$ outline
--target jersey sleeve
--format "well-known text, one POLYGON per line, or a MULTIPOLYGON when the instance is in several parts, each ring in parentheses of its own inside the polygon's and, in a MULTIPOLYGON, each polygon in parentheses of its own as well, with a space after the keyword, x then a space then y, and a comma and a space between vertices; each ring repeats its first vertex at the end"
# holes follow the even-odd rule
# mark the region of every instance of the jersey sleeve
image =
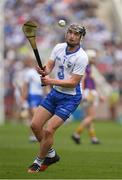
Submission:
POLYGON ((83 59, 79 58, 77 59, 72 73, 75 74, 80 75, 84 75, 86 68, 86 67, 88 64, 88 58, 87 57, 81 58, 83 59))

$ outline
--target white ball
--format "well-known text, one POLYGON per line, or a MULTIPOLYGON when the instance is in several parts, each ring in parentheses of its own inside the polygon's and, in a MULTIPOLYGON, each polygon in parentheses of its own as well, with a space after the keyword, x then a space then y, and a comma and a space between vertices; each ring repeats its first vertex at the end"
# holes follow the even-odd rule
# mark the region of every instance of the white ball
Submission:
POLYGON ((66 26, 66 21, 64 20, 59 20, 58 24, 61 28, 62 27, 66 26))

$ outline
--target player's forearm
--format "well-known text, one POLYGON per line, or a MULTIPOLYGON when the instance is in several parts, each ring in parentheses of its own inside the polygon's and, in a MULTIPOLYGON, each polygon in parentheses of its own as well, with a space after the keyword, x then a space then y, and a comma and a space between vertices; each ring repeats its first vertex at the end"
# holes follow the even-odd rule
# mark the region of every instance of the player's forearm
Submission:
POLYGON ((51 79, 50 85, 51 83, 51 85, 55 85, 63 87, 72 88, 77 87, 75 86, 79 83, 73 80, 63 80, 51 79))
POLYGON ((61 79, 54 79, 47 76, 42 76, 41 79, 43 84, 48 85, 54 85, 63 87, 72 88, 76 87, 79 82, 81 81, 82 77, 81 75, 71 75, 73 76, 69 79, 59 80, 61 79))
POLYGON ((45 75, 49 75, 51 73, 52 69, 52 68, 46 66, 45 69, 45 75))

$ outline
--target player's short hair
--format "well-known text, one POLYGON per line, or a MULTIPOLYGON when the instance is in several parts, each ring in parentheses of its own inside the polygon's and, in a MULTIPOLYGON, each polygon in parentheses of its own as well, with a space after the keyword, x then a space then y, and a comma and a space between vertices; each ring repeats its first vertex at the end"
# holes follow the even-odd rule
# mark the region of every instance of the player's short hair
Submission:
POLYGON ((72 24, 68 27, 67 32, 70 30, 72 30, 79 33, 81 36, 85 36, 86 32, 86 28, 85 27, 78 24, 74 24, 76 23, 72 24))

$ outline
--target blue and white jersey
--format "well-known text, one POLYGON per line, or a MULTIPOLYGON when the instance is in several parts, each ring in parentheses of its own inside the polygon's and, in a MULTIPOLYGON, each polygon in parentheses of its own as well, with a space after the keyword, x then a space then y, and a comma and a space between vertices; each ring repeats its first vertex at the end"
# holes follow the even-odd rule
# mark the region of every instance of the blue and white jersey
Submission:
POLYGON ((28 83, 29 87, 28 92, 29 95, 43 95, 43 90, 41 86, 41 82, 40 77, 36 70, 32 68, 28 68, 26 72, 24 74, 24 82, 28 83))
MULTIPOLYGON (((87 55, 84 50, 80 47, 74 52, 73 53, 69 53, 67 50, 67 43, 60 43, 55 46, 51 54, 51 55, 50 59, 54 61, 55 61, 54 74, 54 78, 56 79, 60 79, 65 80, 70 79, 71 75, 74 74, 80 75, 84 75, 86 67, 88 63, 88 59, 87 55)), ((80 83, 76 88, 68 88, 54 85, 53 88, 60 92, 67 94, 74 95, 83 93, 82 92, 81 87, 80 83)))

